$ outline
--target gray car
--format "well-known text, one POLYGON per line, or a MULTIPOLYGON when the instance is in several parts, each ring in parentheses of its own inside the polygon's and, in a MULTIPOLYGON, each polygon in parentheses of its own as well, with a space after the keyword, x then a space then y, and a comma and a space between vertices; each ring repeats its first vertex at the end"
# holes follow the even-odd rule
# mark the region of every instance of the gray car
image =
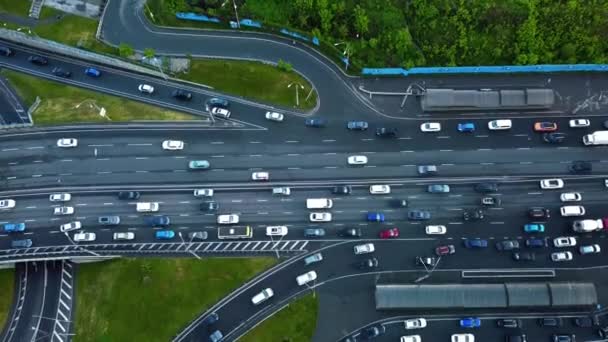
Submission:
POLYGON ((102 216, 98 218, 98 223, 105 226, 118 225, 120 222, 120 217, 118 216, 102 216))
POLYGON ((307 237, 315 238, 316 237, 321 237, 325 236, 325 230, 321 228, 309 228, 304 230, 304 236, 307 237))
POLYGON ((196 232, 192 232, 188 233, 188 239, 191 240, 206 240, 208 237, 208 233, 205 231, 198 231, 196 232))
POLYGON ((449 185, 445 184, 436 184, 432 185, 429 185, 427 189, 428 192, 431 193, 448 193, 450 192, 450 188, 449 185))
POLYGON ((431 176, 437 174, 437 166, 435 165, 421 165, 417 167, 418 174, 422 176, 431 176))

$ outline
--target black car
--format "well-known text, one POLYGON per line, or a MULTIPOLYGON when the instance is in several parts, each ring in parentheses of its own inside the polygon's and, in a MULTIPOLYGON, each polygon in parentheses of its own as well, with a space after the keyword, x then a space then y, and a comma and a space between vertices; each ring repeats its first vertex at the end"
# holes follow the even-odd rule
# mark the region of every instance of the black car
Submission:
POLYGON ((516 240, 505 240, 501 241, 497 241, 495 245, 497 250, 502 251, 507 251, 512 250, 519 249, 519 242, 516 240))
POLYGON ((606 326, 598 329, 597 332, 599 336, 600 337, 604 339, 608 338, 608 326, 606 326))
POLYGON ((359 238, 362 236, 362 232, 361 229, 357 228, 346 228, 339 231, 338 230, 338 234, 340 237, 353 238, 359 238))
POLYGON ((499 327, 508 328, 520 328, 522 325, 522 321, 518 319, 499 319, 498 321, 497 319, 497 324, 499 327))
POLYGON ((590 162, 584 161, 574 161, 569 167, 569 171, 572 173, 578 174, 582 174, 591 173, 592 169, 592 165, 590 162))
POLYGON ((70 71, 62 70, 64 69, 56 67, 52 69, 52 73, 57 76, 66 78, 70 78, 72 74, 70 71))
POLYGON ((325 230, 321 228, 309 228, 304 230, 304 235, 305 237, 314 238, 321 237, 325 236, 325 230))
POLYGON ((576 338, 574 334, 555 334, 552 336, 553 340, 551 341, 556 342, 575 342, 576 340, 576 338))
POLYGON ((558 144, 563 142, 566 136, 566 134, 564 133, 554 132, 552 133, 544 133, 543 136, 543 140, 548 143, 553 143, 558 144))
POLYGON ((505 341, 508 342, 526 342, 528 341, 526 335, 524 334, 520 334, 522 335, 510 335, 506 336, 505 341))
POLYGON ((550 213, 549 209, 542 207, 533 207, 528 209, 528 215, 530 218, 541 219, 547 219, 550 217, 550 213))
POLYGON ((44 66, 48 64, 48 59, 44 58, 44 57, 32 55, 33 56, 29 56, 28 59, 29 62, 37 65, 44 66))
POLYGON ((428 267, 433 267, 437 264, 438 260, 438 258, 432 257, 415 257, 415 261, 416 265, 422 266, 426 265, 428 267))
POLYGON ((380 137, 396 137, 397 133, 397 129, 395 128, 377 128, 376 131, 376 135, 380 137))
POLYGON ((534 261, 536 257, 534 252, 514 252, 512 255, 513 259, 516 261, 534 261))
POLYGON ((372 269, 378 267, 378 262, 377 258, 374 257, 363 260, 355 265, 358 266, 356 267, 363 270, 368 269, 372 269))
POLYGON ((202 324, 205 325, 211 325, 215 323, 219 320, 219 316, 217 313, 213 312, 202 321, 202 324))
POLYGON ((6 56, 8 57, 14 55, 14 51, 13 51, 9 48, 8 47, 0 46, 0 55, 6 56))
POLYGON ((429 211, 421 210, 410 210, 408 213, 408 219, 413 220, 421 221, 424 220, 430 220, 431 218, 431 214, 429 211))
POLYGON ((206 211, 213 212, 218 210, 219 208, 219 203, 215 201, 207 201, 209 202, 204 202, 200 204, 200 210, 202 211, 206 211))
POLYGON ((173 90, 172 95, 174 97, 177 99, 182 100, 188 101, 192 99, 192 93, 188 92, 184 90, 176 89, 177 90, 173 90))
POLYGON ((136 191, 123 191, 118 193, 118 199, 123 200, 136 200, 140 198, 140 193, 136 191))
POLYGON ((372 339, 379 336, 384 334, 386 331, 386 327, 382 325, 376 325, 378 326, 374 326, 366 328, 362 330, 360 336, 364 339, 372 339))
POLYGON ((476 221, 481 220, 484 218, 484 214, 483 210, 479 209, 468 209, 470 210, 465 210, 463 213, 463 219, 466 221, 476 221))
POLYGON ((546 317, 544 318, 539 318, 538 322, 540 326, 549 327, 561 327, 563 323, 562 319, 558 317, 546 317))
POLYGON ((334 186, 332 189, 332 194, 347 195, 351 193, 352 191, 352 187, 348 185, 337 185, 339 186, 334 186))
POLYGON ((153 226, 166 226, 170 225, 170 218, 167 216, 163 215, 159 215, 157 216, 146 216, 145 215, 144 220, 148 225, 153 226))
POLYGON ((573 319, 573 322, 576 326, 584 328, 588 328, 593 326, 593 321, 590 317, 586 316, 582 316, 584 317, 577 317, 573 319))
POLYGON ((408 204, 407 200, 403 199, 392 199, 390 203, 393 207, 398 208, 404 208, 408 206, 408 204))
POLYGON ((474 186, 475 191, 483 193, 488 193, 497 192, 498 190, 498 184, 496 183, 479 183, 474 186))

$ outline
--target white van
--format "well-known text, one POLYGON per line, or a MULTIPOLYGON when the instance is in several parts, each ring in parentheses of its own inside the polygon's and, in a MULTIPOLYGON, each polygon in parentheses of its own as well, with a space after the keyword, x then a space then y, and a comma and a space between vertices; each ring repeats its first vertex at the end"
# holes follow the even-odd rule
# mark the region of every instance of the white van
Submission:
POLYGON ((504 120, 495 120, 488 122, 488 128, 491 130, 506 130, 511 128, 512 126, 512 121, 507 119, 502 119, 504 120))
POLYGON ((586 212, 584 207, 582 206, 563 206, 560 208, 561 216, 565 217, 570 216, 581 216, 585 215, 586 212))
POLYGON ((136 211, 139 212, 155 212, 159 211, 159 203, 155 202, 140 202, 136 203, 136 211))
POLYGON ((307 199, 306 204, 308 209, 319 209, 332 208, 334 202, 330 199, 324 198, 314 198, 312 199, 307 199))

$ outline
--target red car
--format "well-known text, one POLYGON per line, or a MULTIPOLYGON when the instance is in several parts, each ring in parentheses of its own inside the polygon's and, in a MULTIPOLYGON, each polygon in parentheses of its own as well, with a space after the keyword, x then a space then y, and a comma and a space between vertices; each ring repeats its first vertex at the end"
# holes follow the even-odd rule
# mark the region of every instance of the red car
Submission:
POLYGON ((445 255, 454 254, 455 252, 455 246, 453 245, 441 245, 437 247, 436 247, 435 251, 436 255, 441 256, 445 255))
POLYGON ((385 239, 395 238, 399 237, 399 229, 395 227, 396 228, 387 229, 380 232, 379 235, 380 238, 385 239))
POLYGON ((534 131, 539 132, 553 132, 557 130, 558 128, 556 123, 552 122, 536 122, 534 125, 534 131))

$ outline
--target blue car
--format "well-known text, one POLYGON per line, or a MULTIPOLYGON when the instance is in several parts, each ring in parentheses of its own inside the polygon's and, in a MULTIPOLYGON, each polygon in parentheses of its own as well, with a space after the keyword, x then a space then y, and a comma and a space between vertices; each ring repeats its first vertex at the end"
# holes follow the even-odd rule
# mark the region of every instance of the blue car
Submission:
POLYGON ((427 189, 428 192, 431 193, 448 193, 450 192, 450 188, 449 185, 445 184, 436 184, 432 185, 429 185, 427 189))
POLYGON ((95 77, 99 77, 101 76, 101 72, 94 68, 90 67, 85 69, 85 74, 88 76, 95 77))
POLYGON ((175 234, 176 233, 172 230, 158 230, 160 231, 156 231, 155 234, 156 239, 170 239, 174 238, 175 234))
POLYGON ((374 222, 384 222, 385 220, 385 215, 382 213, 373 212, 369 212, 367 215, 367 221, 374 222))
POLYGON ((545 231, 545 226, 542 224, 525 224, 524 227, 524 232, 528 233, 532 233, 541 232, 541 233, 545 231))
POLYGON ((368 127, 368 123, 364 121, 349 121, 347 124, 347 128, 350 130, 366 130, 368 127))
POLYGON ((473 123, 459 123, 458 126, 458 131, 461 132, 474 132, 475 130, 475 124, 473 123))
POLYGON ((305 120, 305 125, 309 127, 313 127, 320 128, 325 126, 327 121, 321 118, 310 118, 305 120))
POLYGON ((488 242, 487 240, 479 239, 467 239, 463 241, 465 248, 485 248, 488 246, 488 242))
POLYGON ((480 327, 481 323, 480 319, 478 318, 471 317, 467 318, 464 318, 460 320, 460 326, 463 328, 476 328, 480 327))
POLYGON ((25 229, 25 223, 6 223, 8 224, 4 224, 4 232, 10 233, 11 232, 23 232, 25 229))

